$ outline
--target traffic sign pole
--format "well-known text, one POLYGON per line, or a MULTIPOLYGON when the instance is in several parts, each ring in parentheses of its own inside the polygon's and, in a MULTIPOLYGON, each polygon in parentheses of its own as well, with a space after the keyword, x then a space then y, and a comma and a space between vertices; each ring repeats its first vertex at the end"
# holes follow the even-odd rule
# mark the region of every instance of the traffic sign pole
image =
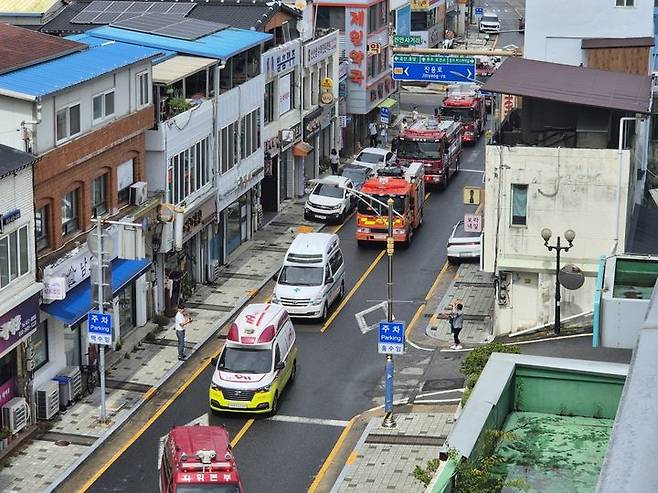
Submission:
MULTIPOLYGON (((100 219, 97 214, 96 220, 97 244, 97 259, 98 283, 97 296, 98 306, 97 308, 100 314, 104 314, 103 285, 103 256, 102 233, 102 225, 100 219)), ((100 421, 104 423, 107 421, 106 405, 105 398, 105 344, 100 344, 99 366, 100 380, 100 391, 101 395, 100 400, 100 421)))
MULTIPOLYGON (((387 284, 387 303, 388 301, 387 319, 389 323, 393 322, 393 261, 394 247, 393 224, 393 208, 394 202, 392 198, 387 199, 388 213, 388 226, 387 249, 388 261, 387 284)), ((386 354, 385 377, 385 417, 383 421, 382 426, 386 428, 391 428, 396 426, 393 410, 394 376, 394 367, 393 356, 390 352, 386 354)))

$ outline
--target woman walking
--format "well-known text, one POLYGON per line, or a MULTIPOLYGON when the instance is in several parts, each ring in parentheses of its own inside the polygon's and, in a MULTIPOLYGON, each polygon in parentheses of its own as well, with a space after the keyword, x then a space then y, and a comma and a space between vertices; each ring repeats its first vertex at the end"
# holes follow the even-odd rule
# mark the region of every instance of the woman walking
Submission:
POLYGON ((330 163, 333 176, 334 175, 338 175, 339 171, 339 165, 340 159, 336 149, 334 148, 333 147, 330 153, 330 163))

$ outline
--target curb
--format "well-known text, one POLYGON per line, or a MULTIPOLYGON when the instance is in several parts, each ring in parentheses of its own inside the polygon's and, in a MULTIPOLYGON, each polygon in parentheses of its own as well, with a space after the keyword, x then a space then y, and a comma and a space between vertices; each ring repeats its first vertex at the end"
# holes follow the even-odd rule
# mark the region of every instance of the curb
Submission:
MULTIPOLYGON (((137 405, 130 409, 126 415, 98 438, 94 442, 81 456, 61 473, 51 484, 45 491, 49 493, 54 491, 88 459, 115 433, 152 398, 155 393, 162 387, 185 362, 179 360, 178 363, 168 370, 149 391, 145 392, 137 405)), ((211 339, 217 336, 223 326, 233 317, 269 282, 270 282, 279 269, 277 268, 261 282, 252 294, 243 297, 239 299, 234 308, 223 317, 214 323, 207 336, 196 344, 190 351, 190 355, 194 354, 211 339)), ((321 231, 327 224, 321 224, 315 228, 315 232, 321 231)), ((264 227, 275 221, 277 216, 276 216, 262 226, 264 227)))
MULTIPOLYGON (((365 428, 352 450, 354 452, 362 448, 370 433, 370 432, 376 425, 373 419, 369 419, 368 423, 365 428)), ((336 493, 340 487, 340 484, 344 479, 347 473, 348 465, 347 463, 343 465, 340 473, 335 480, 331 488, 329 493, 336 493)))

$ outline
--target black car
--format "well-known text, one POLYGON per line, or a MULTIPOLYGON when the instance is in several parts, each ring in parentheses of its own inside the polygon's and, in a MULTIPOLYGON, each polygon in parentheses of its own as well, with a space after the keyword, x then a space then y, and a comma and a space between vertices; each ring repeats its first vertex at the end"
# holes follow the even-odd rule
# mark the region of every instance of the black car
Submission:
POLYGON ((376 175, 375 174, 372 169, 367 167, 354 164, 346 164, 341 170, 340 175, 349 178, 352 182, 356 190, 360 190, 366 180, 376 175))

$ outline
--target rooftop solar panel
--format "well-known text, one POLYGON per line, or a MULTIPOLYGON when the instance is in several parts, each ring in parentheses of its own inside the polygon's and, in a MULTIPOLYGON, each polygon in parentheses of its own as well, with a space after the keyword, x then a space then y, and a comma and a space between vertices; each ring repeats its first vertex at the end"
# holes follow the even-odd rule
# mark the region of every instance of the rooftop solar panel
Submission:
POLYGON ((149 8, 148 13, 165 13, 173 6, 169 3, 153 3, 151 7, 149 8))
POLYGON ((104 11, 110 13, 108 12, 120 13, 124 12, 131 3, 124 2, 118 1, 113 1, 104 11))
POLYGON ((196 6, 192 3, 158 2, 160 3, 139 1, 132 2, 126 1, 121 1, 95 0, 88 5, 84 10, 71 19, 72 24, 96 24, 100 25, 120 22, 144 13, 157 13, 169 15, 175 15, 179 19, 183 17, 196 6))
POLYGON ((179 14, 183 16, 188 14, 195 6, 195 4, 191 4, 189 3, 187 4, 177 4, 172 6, 167 13, 172 14, 179 14))
POLYGON ((120 15, 119 13, 111 12, 105 12, 98 14, 96 18, 91 22, 94 24, 106 24, 110 23, 120 15))
POLYGON ((74 17, 71 21, 71 23, 76 24, 90 24, 93 19, 99 15, 99 12, 81 12, 74 17))
POLYGON ((125 20, 113 22, 111 26, 145 33, 156 34, 181 39, 190 40, 194 40, 206 35, 219 31, 228 27, 227 25, 194 19, 183 18, 179 15, 157 13, 155 14, 149 11, 147 14, 125 20))
POLYGON ((97 12, 101 12, 103 11, 114 2, 110 1, 102 0, 95 0, 84 9, 84 11, 88 11, 90 12, 94 11, 97 12))
POLYGON ((141 13, 145 12, 150 8, 151 4, 147 2, 134 2, 130 4, 130 5, 126 10, 126 12, 137 12, 141 13))

